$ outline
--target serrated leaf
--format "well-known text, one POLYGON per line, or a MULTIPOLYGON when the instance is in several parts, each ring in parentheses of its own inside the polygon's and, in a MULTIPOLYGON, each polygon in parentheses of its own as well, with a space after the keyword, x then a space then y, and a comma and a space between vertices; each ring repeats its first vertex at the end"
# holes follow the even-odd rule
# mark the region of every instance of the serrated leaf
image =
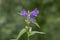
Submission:
POLYGON ((35 34, 47 34, 43 32, 33 31, 30 33, 30 37, 31 36, 35 34))
POLYGON ((36 22, 34 22, 35 25, 39 28, 40 28, 39 24, 36 22))
POLYGON ((18 35, 16 40, 18 40, 26 31, 25 27, 24 29, 21 30, 18 35))

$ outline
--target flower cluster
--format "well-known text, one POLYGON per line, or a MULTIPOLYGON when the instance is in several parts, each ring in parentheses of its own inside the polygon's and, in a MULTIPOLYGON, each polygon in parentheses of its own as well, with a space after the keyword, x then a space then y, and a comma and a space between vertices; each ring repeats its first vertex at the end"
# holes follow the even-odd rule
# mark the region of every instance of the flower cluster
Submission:
POLYGON ((26 12, 26 10, 22 10, 21 12, 21 16, 22 15, 28 19, 26 20, 28 20, 33 23, 34 21, 35 23, 35 18, 33 18, 39 14, 39 11, 36 9, 32 10, 34 11, 28 12, 30 11, 26 12))

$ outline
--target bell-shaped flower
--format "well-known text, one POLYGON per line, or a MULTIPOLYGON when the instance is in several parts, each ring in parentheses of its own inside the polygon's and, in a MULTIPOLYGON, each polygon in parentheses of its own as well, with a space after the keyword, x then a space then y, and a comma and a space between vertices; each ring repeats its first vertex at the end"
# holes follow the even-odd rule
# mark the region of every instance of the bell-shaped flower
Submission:
POLYGON ((34 21, 35 23, 35 18, 33 18, 39 14, 39 11, 36 9, 34 9, 34 10, 28 13, 27 14, 26 10, 22 10, 21 12, 21 16, 22 15, 28 19, 26 20, 28 20, 33 23, 34 21))

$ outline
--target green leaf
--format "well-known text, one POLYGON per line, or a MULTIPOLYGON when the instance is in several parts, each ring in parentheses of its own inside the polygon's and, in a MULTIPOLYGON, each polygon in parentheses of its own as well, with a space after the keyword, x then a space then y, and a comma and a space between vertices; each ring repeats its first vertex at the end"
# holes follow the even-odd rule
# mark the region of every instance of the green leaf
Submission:
POLYGON ((16 39, 9 39, 12 40, 18 40, 16 39))
POLYGON ((17 40, 26 32, 26 28, 25 28, 23 29, 19 32, 19 33, 17 37, 17 40))
POLYGON ((39 24, 36 22, 34 22, 35 25, 39 28, 40 28, 39 24))
POLYGON ((43 32, 33 31, 30 33, 30 37, 31 36, 35 34, 47 34, 43 32))

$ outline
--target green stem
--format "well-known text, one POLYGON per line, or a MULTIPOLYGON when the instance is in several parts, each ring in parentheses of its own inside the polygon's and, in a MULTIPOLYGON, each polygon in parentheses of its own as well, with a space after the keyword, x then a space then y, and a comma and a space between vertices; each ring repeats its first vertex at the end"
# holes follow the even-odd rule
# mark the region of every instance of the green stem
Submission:
POLYGON ((27 34, 27 40, 29 40, 29 26, 26 26, 27 34))
POLYGON ((29 40, 29 32, 27 32, 27 34, 28 40, 29 40))
POLYGON ((29 26, 27 26, 27 40, 29 40, 29 26))
MULTIPOLYGON (((27 25, 26 27, 27 31, 27 37, 28 39, 26 40, 29 40, 29 33, 30 25, 30 21, 28 19, 26 20, 25 21, 27 25)), ((29 11, 28 10, 28 12, 29 12, 29 11)))

